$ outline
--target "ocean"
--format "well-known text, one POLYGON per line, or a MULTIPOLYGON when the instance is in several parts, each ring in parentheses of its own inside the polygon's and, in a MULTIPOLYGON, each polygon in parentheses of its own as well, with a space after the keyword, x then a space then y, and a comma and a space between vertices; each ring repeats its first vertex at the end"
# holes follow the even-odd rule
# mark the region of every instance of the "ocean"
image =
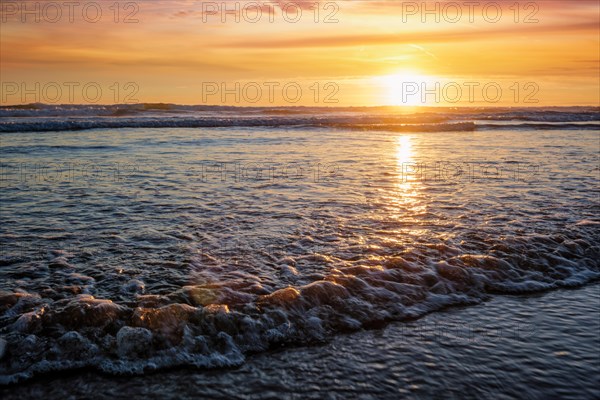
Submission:
POLYGON ((343 388, 362 388, 376 398, 453 396, 475 398, 546 397, 591 398, 600 396, 597 386, 600 363, 598 328, 600 261, 600 108, 430 108, 401 110, 394 108, 217 107, 150 104, 104 106, 32 106, 0 107, 0 183, 1 205, 0 246, 0 384, 34 393, 36 383, 63 379, 73 387, 93 387, 94 382, 112 382, 123 397, 135 382, 144 387, 156 383, 154 395, 166 398, 190 384, 190 390, 222 385, 206 397, 236 397, 224 388, 253 381, 248 397, 295 398, 281 383, 281 371, 290 368, 308 371, 305 377, 287 376, 289 387, 308 390, 301 398, 318 396, 320 386, 344 399, 360 395, 343 388), (541 371, 532 382, 502 383, 535 370, 541 371), (461 384, 470 370, 478 379, 479 389, 461 384), (555 357, 573 359, 560 369, 555 357), (368 381, 356 386, 360 374, 368 381))

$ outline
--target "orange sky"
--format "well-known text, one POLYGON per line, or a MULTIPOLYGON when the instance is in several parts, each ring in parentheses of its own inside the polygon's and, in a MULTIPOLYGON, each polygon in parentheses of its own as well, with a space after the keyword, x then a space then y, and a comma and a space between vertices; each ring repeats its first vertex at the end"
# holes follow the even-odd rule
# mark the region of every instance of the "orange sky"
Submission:
POLYGON ((119 1, 120 11, 115 24, 114 0, 97 1, 87 9, 88 21, 82 16, 83 0, 73 13, 73 22, 69 21, 69 8, 61 7, 62 16, 55 24, 56 10, 50 8, 36 12, 34 2, 29 5, 32 14, 23 14, 24 2, 1 1, 0 66, 3 93, 0 98, 1 104, 19 104, 58 98, 57 103, 85 103, 82 86, 95 81, 102 91, 99 103, 138 101, 192 104, 263 105, 380 105, 384 104, 489 106, 598 105, 600 101, 600 6, 597 0, 518 2, 518 18, 512 1, 480 1, 479 7, 466 2, 431 2, 425 7, 433 13, 424 15, 422 2, 386 1, 296 1, 303 9, 298 22, 290 22, 297 17, 294 6, 285 1, 272 2, 227 1, 228 10, 240 5, 240 12, 227 14, 225 24, 221 20, 221 1, 215 3, 186 0, 156 0, 136 2, 138 9, 119 1), (123 23, 126 16, 132 12, 139 23, 123 23), (256 3, 263 5, 259 22, 250 22, 257 17, 256 3), (68 82, 76 82, 71 100, 68 95, 68 82), (103 13, 96 23, 91 23, 98 7, 103 13), (457 13, 448 3, 459 4, 462 16, 457 13), (495 4, 499 4, 503 16, 497 17, 495 4), (55 84, 47 85, 55 81, 63 90, 59 97, 55 84), (32 93, 23 93, 23 83, 32 93), (230 90, 223 96, 223 85, 230 90), (423 88, 429 91, 423 99, 423 88))

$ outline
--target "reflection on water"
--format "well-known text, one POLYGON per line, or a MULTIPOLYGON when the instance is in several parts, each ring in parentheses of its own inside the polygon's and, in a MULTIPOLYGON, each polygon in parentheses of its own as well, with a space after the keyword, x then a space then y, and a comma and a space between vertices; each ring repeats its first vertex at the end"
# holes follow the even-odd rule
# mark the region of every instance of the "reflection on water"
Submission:
POLYGON ((397 137, 397 161, 399 166, 401 166, 405 163, 409 163, 413 162, 413 150, 411 141, 411 137, 407 135, 404 135, 397 137))
POLYGON ((394 142, 392 158, 395 162, 394 177, 389 186, 379 194, 381 202, 378 206, 386 211, 387 217, 397 223, 389 226, 389 237, 383 238, 387 243, 394 242, 398 244, 403 242, 408 236, 418 236, 427 232, 419 227, 419 216, 427 210, 427 205, 423 192, 423 182, 420 178, 419 156, 414 149, 412 142, 418 140, 415 136, 407 135, 391 138, 394 142))
POLYGON ((421 188, 423 183, 420 177, 421 172, 419 163, 416 161, 419 156, 413 148, 412 143, 413 137, 406 135, 397 137, 397 162, 399 169, 399 183, 396 185, 398 189, 399 203, 407 212, 408 215, 413 215, 422 212, 426 209, 425 204, 419 200, 421 193, 421 188))

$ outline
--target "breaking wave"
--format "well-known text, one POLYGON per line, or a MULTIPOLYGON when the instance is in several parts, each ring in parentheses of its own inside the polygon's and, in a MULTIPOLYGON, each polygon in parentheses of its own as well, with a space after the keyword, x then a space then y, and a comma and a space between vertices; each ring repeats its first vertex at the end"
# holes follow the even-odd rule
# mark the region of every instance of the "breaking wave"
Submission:
MULTIPOLYGON (((239 365, 249 352, 258 352, 282 345, 322 342, 335 333, 379 326, 387 321, 412 319, 448 306, 478 303, 495 293, 520 294, 562 287, 575 287, 600 277, 600 246, 580 235, 567 234, 513 239, 487 244, 492 250, 485 254, 445 245, 437 245, 430 248, 443 255, 438 262, 418 251, 406 251, 395 256, 357 263, 347 262, 311 283, 287 286, 270 292, 257 282, 232 284, 220 283, 185 286, 166 295, 143 295, 143 283, 132 281, 123 289, 136 294, 133 301, 122 303, 83 294, 54 301, 24 292, 4 292, 0 296, 2 335, 0 346, 1 384, 8 384, 32 377, 38 373, 85 367, 91 367, 110 374, 138 374, 167 367, 186 366, 209 368, 239 365)), ((54 270, 75 270, 63 254, 48 262, 54 270)), ((578 225, 578 231, 592 237, 600 222, 578 225)), ((288 273, 294 274, 294 262, 289 260, 288 273)))
POLYGON ((344 108, 294 107, 264 108, 260 107, 242 108, 219 106, 184 106, 169 104, 145 104, 98 106, 79 105, 65 106, 54 106, 39 104, 0 107, 0 132, 32 132, 132 128, 190 128, 249 127, 272 128, 288 127, 311 128, 327 128, 408 132, 430 132, 521 129, 600 129, 599 109, 594 108, 538 109, 517 111, 503 108, 493 109, 428 109, 410 114, 400 114, 387 108, 344 108))

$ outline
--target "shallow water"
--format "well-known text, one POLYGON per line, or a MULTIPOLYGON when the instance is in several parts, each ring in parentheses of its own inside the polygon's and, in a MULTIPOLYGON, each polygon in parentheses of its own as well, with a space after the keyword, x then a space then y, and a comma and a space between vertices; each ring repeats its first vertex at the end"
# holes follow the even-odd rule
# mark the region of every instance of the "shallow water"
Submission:
POLYGON ((598 130, 527 130, 510 128, 469 132, 404 132, 291 126, 263 128, 233 127, 222 128, 102 129, 79 131, 2 133, 2 193, 0 326, 5 349, 0 365, 2 383, 20 381, 41 372, 86 366, 108 373, 142 373, 172 366, 216 367, 242 365, 247 354, 282 345, 322 342, 335 334, 380 325, 383 321, 411 319, 452 304, 474 304, 499 294, 522 293, 582 285, 600 277, 598 130))
POLYGON ((250 356, 240 368, 203 371, 182 369, 135 377, 115 377, 80 371, 69 375, 51 376, 17 387, 12 387, 0 392, 5 399, 42 398, 48 399, 81 398, 94 392, 96 398, 107 399, 142 397, 154 398, 269 399, 346 399, 350 398, 379 399, 515 399, 542 400, 550 398, 575 399, 600 398, 600 336, 600 288, 597 284, 580 289, 556 291, 544 294, 511 297, 501 296, 483 304, 465 308, 456 308, 428 315, 417 321, 392 323, 384 328, 339 336, 326 345, 283 349, 250 356))

